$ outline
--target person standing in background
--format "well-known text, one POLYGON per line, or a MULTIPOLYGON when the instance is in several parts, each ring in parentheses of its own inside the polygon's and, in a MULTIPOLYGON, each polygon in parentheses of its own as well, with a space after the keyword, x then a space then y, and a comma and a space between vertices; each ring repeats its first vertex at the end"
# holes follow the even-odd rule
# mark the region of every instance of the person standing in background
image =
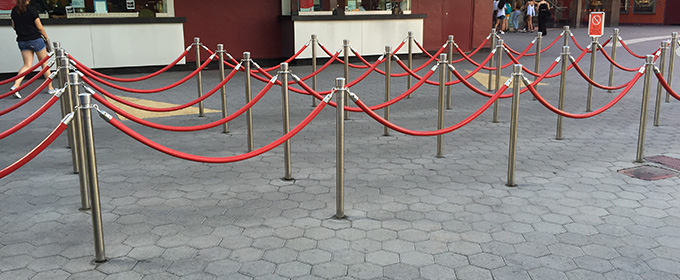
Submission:
POLYGON ((510 16, 512 12, 512 4, 509 2, 512 0, 506 0, 503 7, 504 8, 505 16, 504 20, 503 21, 503 27, 502 27, 504 32, 508 32, 509 30, 509 24, 510 16))
MULTIPOLYGON (((29 4, 31 0, 18 0, 16 5, 11 12, 11 16, 12 26, 17 35, 18 46, 21 52, 23 61, 23 65, 18 72, 19 75, 31 68, 33 64, 33 58, 36 54, 39 60, 44 59, 47 55, 45 42, 48 38, 47 34, 40 20, 38 10, 29 4)), ((23 76, 15 81, 10 90, 13 90, 20 86, 23 76)), ((55 91, 51 82, 49 85, 49 93, 54 95, 55 91)), ((51 75, 50 70, 47 70, 44 75, 46 79, 51 75)), ((21 96, 17 90, 14 97, 21 98, 21 96)), ((47 67, 47 62, 42 65, 43 68, 47 67)))
POLYGON ((511 15, 511 19, 513 26, 513 30, 514 32, 518 32, 519 28, 519 19, 521 12, 521 3, 517 2, 515 5, 515 7, 511 15))
POLYGON ((535 6, 536 2, 532 0, 528 0, 526 4, 526 24, 525 31, 532 32, 534 32, 533 19, 536 15, 536 11, 535 6))
POLYGON ((539 32, 541 32, 543 36, 547 36, 547 23, 550 19, 551 18, 550 7, 549 3, 544 0, 541 0, 538 4, 538 16, 539 28, 539 32))
POLYGON ((504 7, 507 0, 499 0, 501 1, 497 1, 496 8, 497 8, 496 13, 496 21, 494 25, 494 29, 496 29, 500 34, 504 34, 503 27, 503 23, 506 18, 505 15, 505 11, 504 7), (501 29, 498 28, 499 25, 501 25, 501 29))

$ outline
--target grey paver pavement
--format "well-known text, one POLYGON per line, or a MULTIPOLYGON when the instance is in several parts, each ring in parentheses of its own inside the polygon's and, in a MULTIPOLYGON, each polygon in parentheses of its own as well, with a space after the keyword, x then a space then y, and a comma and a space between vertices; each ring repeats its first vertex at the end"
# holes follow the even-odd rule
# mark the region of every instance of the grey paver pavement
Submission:
MULTIPOLYGON (((632 178, 616 171, 641 165, 634 163, 642 88, 642 79, 618 104, 598 117, 580 120, 564 119, 564 140, 554 140, 556 116, 526 94, 521 96, 515 189, 506 187, 510 109, 510 98, 500 101, 500 123, 491 123, 491 109, 463 128, 443 137, 445 158, 435 158, 435 137, 413 137, 394 132, 384 137, 382 126, 362 113, 351 113, 346 125, 345 220, 332 219, 335 212, 335 109, 328 107, 292 140, 293 181, 283 181, 283 148, 276 148, 261 156, 231 164, 208 164, 185 161, 154 151, 121 133, 98 118, 94 119, 105 241, 109 262, 94 264, 90 213, 80 211, 78 176, 73 174, 65 134, 28 165, 0 180, 0 279, 377 279, 680 279, 680 176, 650 182, 632 178)), ((244 116, 230 122, 230 134, 221 133, 221 128, 182 133, 158 131, 128 121, 124 123, 148 138, 183 152, 211 156, 228 156, 247 152, 244 116)), ((411 97, 391 106, 391 121, 409 129, 436 129, 437 86, 424 86, 411 97)), ((680 135, 680 106, 676 100, 662 104, 661 126, 648 125, 644 154, 680 158, 677 140, 680 135)), ((28 127, 2 140, 0 166, 7 166, 36 146, 61 119, 57 105, 28 127)), ((256 148, 267 144, 281 135, 280 90, 276 86, 253 108, 256 148)), ((445 124, 452 125, 474 112, 487 100, 461 85, 452 86, 453 109, 445 111, 445 124)), ((195 84, 191 81, 165 93, 144 95, 116 92, 123 96, 180 104, 195 98, 195 84)), ((587 83, 572 71, 568 75, 566 111, 584 113, 587 83)), ((382 102, 384 78, 374 73, 351 90, 369 105, 382 102)), ((620 28, 623 39, 668 35, 678 28, 663 26, 625 26, 620 28)), ((1 119, 0 130, 6 130, 37 109, 49 97, 44 94, 1 119)), ((297 125, 312 110, 310 97, 291 94, 291 126, 297 125)), ((168 125, 197 125, 221 118, 217 112, 202 118, 192 115, 148 119, 168 125)), ((239 74, 227 86, 231 113, 244 104, 243 76, 239 74)), ((189 72, 170 72, 131 87, 156 88, 183 78, 189 72)), ((330 89, 343 68, 335 64, 319 76, 319 90, 330 89)), ((531 34, 504 34, 505 42, 519 51, 534 38, 531 34)), ((558 79, 552 79, 538 89, 552 103, 557 105, 558 79)), ((595 88, 593 106, 598 109, 617 95, 595 88)), ((638 53, 658 49, 659 40, 629 44, 638 53)), ((628 68, 643 65, 620 48, 617 60, 628 68)), ((608 65, 600 55, 595 80, 606 84, 608 65)), ((218 72, 212 68, 203 73, 205 89, 217 84, 218 72)), ((543 54, 542 69, 546 68, 560 52, 558 46, 543 54)), ((394 78, 393 96, 405 90, 405 79, 394 78)), ((614 84, 626 83, 633 74, 617 71, 614 84)), ((219 96, 212 96, 205 107, 219 111, 219 96)), ((291 66, 300 77, 310 72, 311 66, 291 66)), ((586 29, 576 29, 576 36, 584 46, 586 29)), ((16 100, 0 99, 0 108, 7 108, 16 100)), ((550 30, 544 43, 557 37, 559 30, 550 30)), ((650 104, 654 104, 657 83, 653 82, 650 104)), ((473 70, 469 64, 456 64, 457 70, 473 70)), ((352 69, 350 80, 360 75, 363 70, 352 69)), ((521 62, 533 66, 533 58, 524 58, 521 62)), ((255 94, 264 86, 254 81, 255 94)))

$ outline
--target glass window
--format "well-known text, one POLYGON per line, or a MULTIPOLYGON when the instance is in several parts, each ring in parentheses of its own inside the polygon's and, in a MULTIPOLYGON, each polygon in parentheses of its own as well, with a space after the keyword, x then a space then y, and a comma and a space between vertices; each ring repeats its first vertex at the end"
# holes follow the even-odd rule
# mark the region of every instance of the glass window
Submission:
MULTIPOLYGON (((53 18, 74 17, 114 17, 121 16, 125 17, 150 16, 152 17, 157 15, 164 16, 168 13, 168 2, 173 0, 31 0, 31 5, 35 6, 40 13, 53 18)), ((0 14, 4 14, 9 13, 14 6, 14 0, 0 0, 0 14)))
POLYGON ((359 12, 372 11, 382 13, 394 13, 399 14, 405 11, 410 12, 411 8, 410 4, 412 0, 296 0, 298 1, 293 0, 291 4, 295 5, 297 1, 297 7, 293 7, 293 9, 297 9, 302 16, 307 13, 314 14, 309 12, 329 12, 338 13, 338 10, 350 13, 359 12))
POLYGON ((651 14, 655 13, 655 5, 656 1, 654 0, 635 0, 634 3, 633 9, 634 13, 642 13, 651 14))

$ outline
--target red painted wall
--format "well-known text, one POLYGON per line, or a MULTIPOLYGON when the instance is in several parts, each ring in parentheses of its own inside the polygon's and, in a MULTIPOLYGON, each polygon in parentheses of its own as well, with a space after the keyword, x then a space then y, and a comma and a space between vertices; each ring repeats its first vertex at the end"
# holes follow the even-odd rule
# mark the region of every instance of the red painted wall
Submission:
MULTIPOLYGON (((280 58, 284 56, 284 36, 281 31, 283 22, 279 21, 281 10, 281 0, 261 0, 239 1, 209 0, 198 1, 182 0, 175 0, 175 14, 179 17, 185 17, 184 29, 185 45, 190 45, 195 37, 199 37, 204 45, 214 50, 217 44, 224 44, 225 50, 236 58, 242 57, 242 51, 250 51, 253 58, 257 59, 280 58)), ((412 14, 427 14, 424 24, 423 44, 427 50, 436 50, 446 41, 449 35, 454 35, 457 43, 463 50, 469 51, 483 41, 490 31, 491 0, 413 0, 412 7, 412 14)), ((188 61, 194 61, 194 55, 191 51, 187 58, 188 61)))
POLYGON ((412 0, 412 13, 417 14, 427 14, 427 18, 424 21, 424 47, 429 50, 436 50, 448 39, 448 35, 454 35, 455 41, 464 51, 468 51, 478 46, 486 37, 491 29, 492 0, 412 0))
MULTIPOLYGON (((200 1, 180 0, 174 0, 176 17, 186 17, 184 27, 185 46, 191 45, 194 37, 200 37, 204 45, 214 50, 217 44, 224 44, 224 49, 237 59, 242 57, 242 52, 249 51, 254 59, 261 58, 282 58, 282 40, 279 19, 281 12, 281 0, 252 0, 246 1, 204 0, 200 1)), ((195 60, 192 50, 187 58, 190 62, 195 60)))

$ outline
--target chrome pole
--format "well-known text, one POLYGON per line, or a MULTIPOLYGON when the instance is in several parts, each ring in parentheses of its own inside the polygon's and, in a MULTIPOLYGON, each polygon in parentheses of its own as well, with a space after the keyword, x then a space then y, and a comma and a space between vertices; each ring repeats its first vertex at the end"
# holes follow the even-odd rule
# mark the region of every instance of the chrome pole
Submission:
MULTIPOLYGON (((616 28, 613 30, 612 41, 612 49, 611 56, 612 60, 616 61, 616 56, 619 38, 619 30, 620 29, 616 28)), ((615 68, 614 64, 610 64, 610 69, 608 86, 612 87, 613 85, 614 72, 615 68)), ((608 90, 608 92, 612 92, 612 90, 608 90)))
MULTIPOLYGON (((447 54, 440 54, 439 69, 439 86, 438 109, 438 119, 437 126, 438 130, 443 129, 444 123, 445 97, 445 89, 446 77, 445 73, 447 70, 448 65, 447 58, 447 54)), ((443 135, 439 134, 441 135, 437 135, 437 151, 436 158, 443 158, 443 135)))
MULTIPOLYGON (((289 67, 288 63, 280 63, 280 71, 282 87, 282 99, 283 133, 285 136, 290 130, 289 105, 289 94, 288 81, 289 67)), ((292 174, 291 153, 291 141, 289 138, 284 144, 284 164, 285 169, 284 180, 293 180, 292 174)))
POLYGON ((635 162, 640 163, 644 162, 644 147, 646 126, 647 118, 648 105, 649 93, 650 95, 651 80, 654 64, 654 55, 647 55, 646 60, 644 84, 643 93, 643 97, 641 109, 641 113, 640 120, 638 142, 637 153, 635 162))
MULTIPOLYGON (((81 105, 79 110, 83 120, 83 134, 85 141, 84 145, 87 159, 87 169, 90 192, 90 199, 92 203, 91 212, 93 227, 95 257, 95 262, 101 263, 107 261, 105 250, 104 237, 102 221, 102 216, 100 203, 99 184, 98 180, 97 167, 92 118, 92 96, 87 91, 79 95, 81 105)), ((72 78, 78 74, 72 74, 72 78)))
MULTIPOLYGON (((200 48, 201 43, 200 42, 200 38, 196 37, 195 36, 194 40, 196 59, 196 68, 199 69, 201 65, 200 48)), ((197 86, 198 98, 202 97, 203 93, 202 80, 202 71, 197 72, 197 86)), ((204 105, 203 101, 199 101, 199 117, 203 117, 204 115, 204 105)))
MULTIPOLYGON (((558 108, 562 111, 564 108, 565 96, 566 86, 566 82, 567 66, 569 62, 570 51, 569 50, 569 46, 563 46, 562 53, 562 58, 561 56, 562 63, 560 81, 559 99, 558 108)), ((563 116, 558 115, 557 123, 557 127, 556 140, 562 140, 562 128, 563 116)))
MULTIPOLYGON (((594 80, 595 71, 596 57, 597 51, 599 47, 598 38, 599 37, 592 37, 591 48, 590 46, 591 52, 591 58, 590 65, 589 78, 594 80)), ((592 98, 593 90, 593 86, 590 82, 589 84, 588 82, 587 104, 586 109, 587 112, 591 112, 592 98)))
MULTIPOLYGON (((411 71, 413 69, 412 64, 413 66, 413 48, 412 50, 413 44, 413 34, 410 30, 408 33, 408 67, 411 71)), ((411 88, 412 86, 412 79, 411 75, 407 75, 407 90, 411 88)), ((407 98, 411 98, 411 95, 408 95, 407 98)))
POLYGON ((507 181, 506 186, 511 187, 515 187, 516 185, 514 178, 515 167, 516 163, 517 131, 518 127, 519 108, 520 86, 522 75, 522 64, 515 64, 513 68, 513 93, 512 102, 511 123, 510 132, 509 149, 508 166, 507 181))
POLYGON ((345 95, 346 95, 348 91, 345 87, 345 78, 336 78, 335 87, 337 91, 335 100, 337 104, 336 117, 336 192, 336 212, 335 219, 341 219, 345 217, 344 210, 344 135, 344 107, 340 104, 344 104, 345 95))
MULTIPOLYGON (((317 70, 317 51, 318 39, 317 34, 313 34, 312 33, 311 38, 312 66, 312 72, 316 72, 317 70)), ((312 76, 312 87, 314 91, 317 91, 317 75, 312 76)), ((315 96, 311 96, 312 101, 312 105, 314 108, 317 104, 317 99, 315 96)))
MULTIPOLYGON (((663 87, 659 81, 657 87, 657 92, 655 108, 654 122, 654 126, 660 126, 660 115, 663 87)), ((669 42, 661 42, 661 58, 659 67, 661 76, 665 74, 667 51, 669 47, 669 42)))
MULTIPOLYGON (((675 59, 676 53, 677 55, 676 50, 678 47, 678 34, 677 32, 673 32, 671 38, 671 45, 669 50, 670 54, 669 64, 668 71, 667 82, 669 86, 672 86, 673 75, 675 59)), ((668 92, 666 95, 666 102, 670 102, 670 95, 668 92)))
MULTIPOLYGON (((498 91, 500 87, 501 82, 501 78, 503 47, 503 41, 504 40, 501 39, 497 40, 496 51, 496 68, 495 87, 495 91, 498 91)), ((494 101, 493 122, 493 123, 497 123, 499 122, 498 118, 499 106, 499 100, 494 101)))
MULTIPOLYGON (((536 45, 535 66, 535 73, 539 74, 540 68, 540 63, 542 44, 542 33, 538 31, 536 39, 536 45)), ((539 78, 535 76, 534 76, 534 82, 539 78)), ((538 88, 538 84, 536 84, 534 88, 538 88)), ((536 98, 532 96, 532 100, 536 100, 536 98)))
MULTIPOLYGON (((78 168, 80 172, 78 172, 81 198, 81 208, 78 210, 87 210, 91 209, 90 196, 90 191, 91 187, 90 185, 88 167, 89 163, 86 154, 85 139, 83 135, 83 118, 81 114, 76 113, 73 120, 74 134, 74 143, 73 150, 75 150, 76 154, 78 168)), ((66 96, 67 99, 71 98, 70 102, 74 106, 71 108, 81 108, 81 103, 79 97, 81 84, 78 73, 69 73, 68 80, 70 96, 66 96)))
MULTIPOLYGON (((449 35, 447 43, 448 43, 449 47, 448 51, 449 65, 453 65, 452 61, 454 44, 454 37, 453 35, 449 35)), ((452 107, 452 105, 451 86, 447 86, 446 97, 446 109, 450 110, 452 107)), ((446 71, 446 80, 447 82, 451 81, 451 71, 446 71)))
POLYGON ((571 36, 570 26, 564 26, 563 29, 563 42, 564 40, 563 46, 568 46, 569 44, 569 40, 571 36))
MULTIPOLYGON (((491 48, 492 50, 497 47, 497 43, 496 42, 497 38, 496 29, 492 29, 490 36, 491 36, 491 48)), ((487 87, 488 91, 493 91, 492 88, 493 70, 489 69, 488 81, 488 85, 487 87)), ((497 57, 493 56, 492 57, 489 61, 489 63, 488 67, 493 67, 495 58, 497 57)))
MULTIPOLYGON (((225 53, 223 44, 218 44, 217 47, 219 69, 221 80, 222 82, 225 78, 224 57, 224 53, 225 53)), ((227 105, 226 85, 221 87, 222 104, 222 115, 224 119, 228 116, 227 105)), ((229 133, 228 125, 227 121, 223 126, 223 133, 229 133)))
MULTIPOLYGON (((385 46, 386 63, 385 66, 385 102, 389 101, 391 97, 390 95, 391 87, 391 62, 392 64, 391 46, 385 46)), ((389 106, 385 106, 383 110, 384 110, 384 118, 389 121, 390 110, 389 106)), ((388 127, 384 125, 384 136, 390 136, 390 131, 388 127)))
MULTIPOLYGON (((243 63, 245 71, 245 87, 246 103, 248 103, 252 100, 251 87, 251 56, 250 52, 243 52, 243 63)), ((250 107, 246 112, 247 126, 247 131, 248 151, 253 151, 254 147, 253 132, 253 128, 252 111, 250 107)))
MULTIPOLYGON (((344 77, 346 82, 350 81, 349 80, 349 54, 350 56, 349 39, 343 40, 344 63, 344 77)), ((344 101, 344 106, 348 106, 348 98, 349 100, 348 92, 345 92, 344 101)), ((348 111, 344 111, 344 116, 345 120, 349 119, 349 113, 348 111)))
MULTIPOLYGON (((57 84, 59 88, 64 88, 68 83, 69 68, 68 70, 69 60, 65 52, 61 47, 57 48, 56 46, 61 44, 58 42, 54 42, 55 48, 55 59, 58 77, 57 84)), ((75 130, 73 129, 73 125, 69 125, 67 129, 68 139, 68 146, 71 150, 73 166, 73 173, 79 173, 77 150, 74 143, 75 135, 75 130)), ((62 96, 61 100, 62 110, 62 114, 66 113, 67 114, 72 112, 74 107, 71 98, 70 86, 65 88, 66 92, 62 96)))

